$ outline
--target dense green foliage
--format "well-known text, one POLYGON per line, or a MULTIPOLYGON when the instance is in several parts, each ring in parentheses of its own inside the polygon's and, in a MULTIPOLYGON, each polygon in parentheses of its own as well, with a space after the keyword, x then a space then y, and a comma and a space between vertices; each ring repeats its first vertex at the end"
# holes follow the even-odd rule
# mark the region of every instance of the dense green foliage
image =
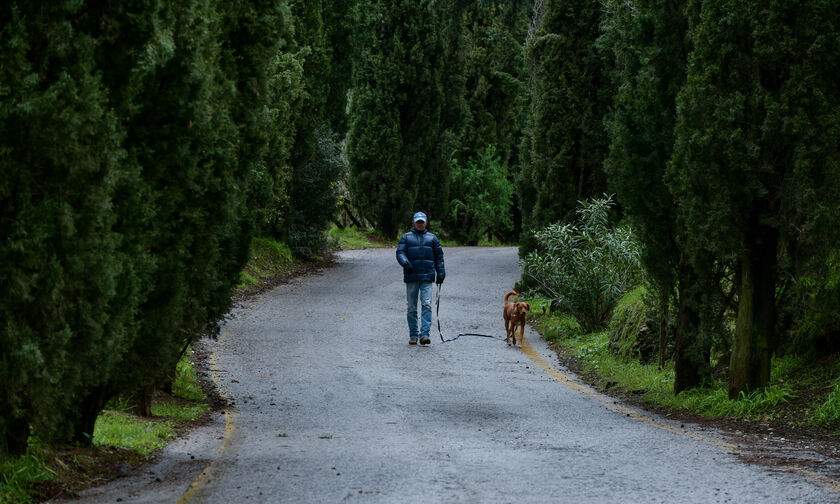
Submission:
POLYGON ((349 105, 350 123, 347 145, 353 203, 380 230, 388 236, 395 236, 400 228, 406 226, 414 211, 422 209, 433 219, 444 214, 448 192, 448 165, 441 145, 442 65, 443 40, 439 29, 440 19, 430 2, 411 0, 384 0, 360 3, 357 10, 354 37, 355 50, 351 96, 349 105))
POLYGON ((684 231, 677 223, 673 197, 664 180, 666 165, 673 153, 677 95, 685 82, 686 58, 691 49, 686 36, 688 21, 684 3, 661 0, 643 0, 631 3, 616 0, 607 4, 608 13, 599 43, 614 56, 612 77, 615 91, 611 113, 606 117, 611 144, 604 166, 610 177, 610 187, 616 192, 625 214, 642 242, 642 260, 650 282, 658 293, 661 326, 665 326, 672 297, 679 317, 675 346, 675 392, 698 385, 709 379, 709 331, 700 331, 701 292, 696 286, 702 276, 706 284, 715 283, 716 269, 708 267, 694 267, 679 244, 684 231))
POLYGON ((608 2, 607 10, 611 13, 606 19, 600 43, 613 51, 614 64, 613 81, 615 88, 614 103, 607 120, 611 143, 609 153, 604 162, 611 190, 616 191, 619 203, 642 244, 642 260, 651 281, 668 295, 675 285, 680 263, 680 250, 676 242, 677 229, 671 195, 664 182, 664 170, 673 150, 676 97, 684 81, 686 45, 685 38, 685 20, 678 3, 665 0, 638 1, 632 4, 621 0, 608 2))
POLYGON ((575 222, 551 225, 535 234, 537 248, 530 252, 523 261, 524 274, 538 284, 541 290, 552 299, 556 307, 569 313, 575 318, 584 331, 591 332, 603 329, 609 321, 613 310, 623 295, 640 280, 639 247, 629 228, 625 226, 611 227, 609 220, 609 211, 613 204, 612 198, 607 198, 587 201, 578 208, 578 218, 575 222))
POLYGON ((137 246, 126 241, 116 228, 120 212, 133 208, 136 198, 115 199, 140 175, 138 168, 128 162, 129 153, 121 145, 127 135, 109 102, 108 89, 95 74, 95 38, 73 29, 74 3, 58 3, 49 7, 31 5, 3 8, 0 120, 0 158, 2 165, 0 232, 0 283, 3 287, 0 303, 0 384, 0 454, 7 450, 23 452, 31 423, 51 435, 76 406, 75 402, 116 368, 115 355, 121 355, 130 343, 134 313, 142 298, 138 275, 147 269, 145 257, 136 262, 137 246), (100 371, 79 363, 98 362, 100 371))
POLYGON ((690 57, 686 83, 679 95, 674 156, 667 175, 678 209, 678 217, 684 229, 682 247, 694 259, 713 255, 718 261, 733 265, 737 290, 736 326, 729 375, 730 397, 766 384, 769 380, 771 355, 780 345, 777 308, 784 284, 792 277, 796 282, 796 268, 814 257, 823 257, 837 246, 838 205, 832 203, 840 176, 840 94, 836 85, 838 12, 828 2, 753 2, 702 2, 699 19, 691 31, 695 47, 690 57))
POLYGON ((451 236, 474 246, 484 237, 493 236, 503 239, 513 228, 512 209, 513 184, 508 178, 508 173, 492 145, 478 152, 476 157, 471 157, 462 163, 455 156, 451 161, 451 170, 449 214, 445 222, 451 236))
MULTIPOLYGON (((313 256, 327 248, 329 223, 371 228, 392 239, 418 209, 427 212, 443 236, 471 243, 520 240, 527 278, 576 320, 577 332, 603 328, 623 291, 646 280, 648 311, 659 322, 659 349, 673 348, 675 392, 712 383, 711 363, 729 362, 728 395, 741 398, 768 383, 774 356, 811 349, 823 354, 840 351, 840 270, 838 266, 840 169, 840 13, 830 1, 638 0, 478 0, 194 0, 123 3, 80 1, 8 2, 0 10, 0 455, 24 452, 31 430, 45 441, 89 443, 95 417, 108 399, 119 395, 143 409, 153 389, 170 380, 183 348, 201 333, 212 334, 229 308, 232 290, 257 271, 242 271, 255 235, 297 256, 313 256), (607 187, 616 194, 618 224, 607 225, 607 201, 586 203, 579 222, 571 224, 578 204, 603 194, 607 187)), ((641 310, 625 319, 638 327, 641 310)))
POLYGON ((527 162, 523 163, 519 189, 523 223, 523 253, 531 249, 530 237, 533 231, 559 220, 568 220, 573 216, 578 202, 603 192, 606 188, 602 165, 609 142, 602 122, 611 98, 606 62, 596 45, 601 18, 601 3, 584 0, 549 0, 538 4, 544 9, 540 17, 536 19, 533 36, 528 38, 527 53, 530 82, 530 106, 529 123, 523 148, 528 150, 527 162))
MULTIPOLYGON (((453 149, 457 149, 456 158, 462 162, 470 158, 478 158, 487 145, 492 145, 504 168, 506 178, 513 183, 519 170, 519 145, 522 141, 524 112, 526 108, 526 81, 523 46, 527 34, 531 2, 520 0, 504 2, 487 1, 469 2, 461 0, 453 2, 446 16, 454 21, 447 28, 447 69, 444 77, 446 98, 443 119, 451 131, 453 149)), ((521 228, 517 202, 514 195, 511 208, 512 226, 496 226, 492 231, 500 240, 511 242, 517 241, 521 228)), ((447 234, 459 238, 463 236, 462 221, 448 221, 444 223, 447 234)), ((450 188, 449 203, 461 198, 457 188, 450 188)))
POLYGON ((303 253, 324 245, 326 226, 332 216, 333 184, 340 170, 340 142, 320 128, 326 125, 329 65, 322 2, 242 1, 235 4, 198 0, 173 3, 158 1, 132 5, 73 2, 42 3, 15 2, 1 10, 0 79, 0 209, 0 285, 0 383, 0 453, 23 453, 31 427, 43 441, 90 443, 95 418, 109 397, 120 394, 143 406, 155 386, 170 381, 183 346, 206 330, 212 332, 228 308, 254 233, 267 229, 285 236, 303 253))

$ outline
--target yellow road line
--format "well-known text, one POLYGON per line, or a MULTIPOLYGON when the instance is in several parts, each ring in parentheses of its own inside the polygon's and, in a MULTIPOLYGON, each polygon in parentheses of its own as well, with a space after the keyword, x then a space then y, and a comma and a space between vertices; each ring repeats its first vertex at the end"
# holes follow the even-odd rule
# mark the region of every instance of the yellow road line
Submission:
MULTIPOLYGON (((597 400, 610 410, 623 414, 632 419, 641 421, 670 432, 689 437, 730 452, 741 453, 742 451, 737 445, 705 436, 697 432, 686 430, 642 414, 633 409, 618 403, 613 399, 573 380, 558 370, 539 355, 527 339, 523 337, 521 350, 534 364, 545 372, 551 377, 570 389, 597 400)), ((840 493, 840 482, 809 469, 793 465, 782 465, 774 467, 801 475, 811 482, 836 493, 840 493)))
MULTIPOLYGON (((199 499, 207 497, 221 478, 226 470, 225 455, 231 448, 236 430, 239 413, 229 407, 225 412, 225 434, 222 442, 211 460, 201 473, 194 479, 187 490, 178 500, 175 504, 184 504, 194 502, 199 499)), ((218 377, 213 370, 218 368, 215 350, 209 357, 211 376, 217 388, 221 389, 218 377)), ((220 344, 227 335, 227 330, 219 336, 216 344, 220 344)))

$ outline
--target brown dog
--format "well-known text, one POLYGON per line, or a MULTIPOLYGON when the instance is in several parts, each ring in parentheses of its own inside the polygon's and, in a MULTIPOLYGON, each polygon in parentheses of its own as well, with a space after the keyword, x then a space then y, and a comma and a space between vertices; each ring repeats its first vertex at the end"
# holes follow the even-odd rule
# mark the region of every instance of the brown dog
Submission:
POLYGON ((503 313, 506 332, 506 341, 509 346, 512 338, 513 344, 520 348, 523 340, 527 313, 530 309, 530 305, 526 302, 520 302, 512 303, 507 300, 512 295, 519 295, 514 291, 510 291, 504 296, 505 305, 503 313), (519 341, 517 344, 516 331, 519 327, 519 341))

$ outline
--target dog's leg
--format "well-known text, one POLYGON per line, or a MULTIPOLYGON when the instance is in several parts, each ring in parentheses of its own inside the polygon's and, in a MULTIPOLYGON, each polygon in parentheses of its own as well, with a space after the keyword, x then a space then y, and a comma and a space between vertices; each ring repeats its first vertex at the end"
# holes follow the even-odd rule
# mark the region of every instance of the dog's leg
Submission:
POLYGON ((512 325, 510 319, 505 315, 507 314, 503 312, 505 325, 506 337, 506 343, 511 346, 511 333, 510 326, 512 325))
POLYGON ((517 345, 517 347, 521 348, 521 344, 524 339, 525 321, 524 316, 523 319, 520 323, 520 327, 519 342, 517 345))

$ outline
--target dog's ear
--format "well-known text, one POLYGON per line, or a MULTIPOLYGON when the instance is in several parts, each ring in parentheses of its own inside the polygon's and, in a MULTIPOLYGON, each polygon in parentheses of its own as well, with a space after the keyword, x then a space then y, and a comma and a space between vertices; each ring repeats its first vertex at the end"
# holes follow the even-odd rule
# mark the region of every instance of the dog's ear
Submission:
POLYGON ((526 312, 527 311, 530 311, 530 307, 529 303, 525 302, 523 303, 525 307, 526 312))

